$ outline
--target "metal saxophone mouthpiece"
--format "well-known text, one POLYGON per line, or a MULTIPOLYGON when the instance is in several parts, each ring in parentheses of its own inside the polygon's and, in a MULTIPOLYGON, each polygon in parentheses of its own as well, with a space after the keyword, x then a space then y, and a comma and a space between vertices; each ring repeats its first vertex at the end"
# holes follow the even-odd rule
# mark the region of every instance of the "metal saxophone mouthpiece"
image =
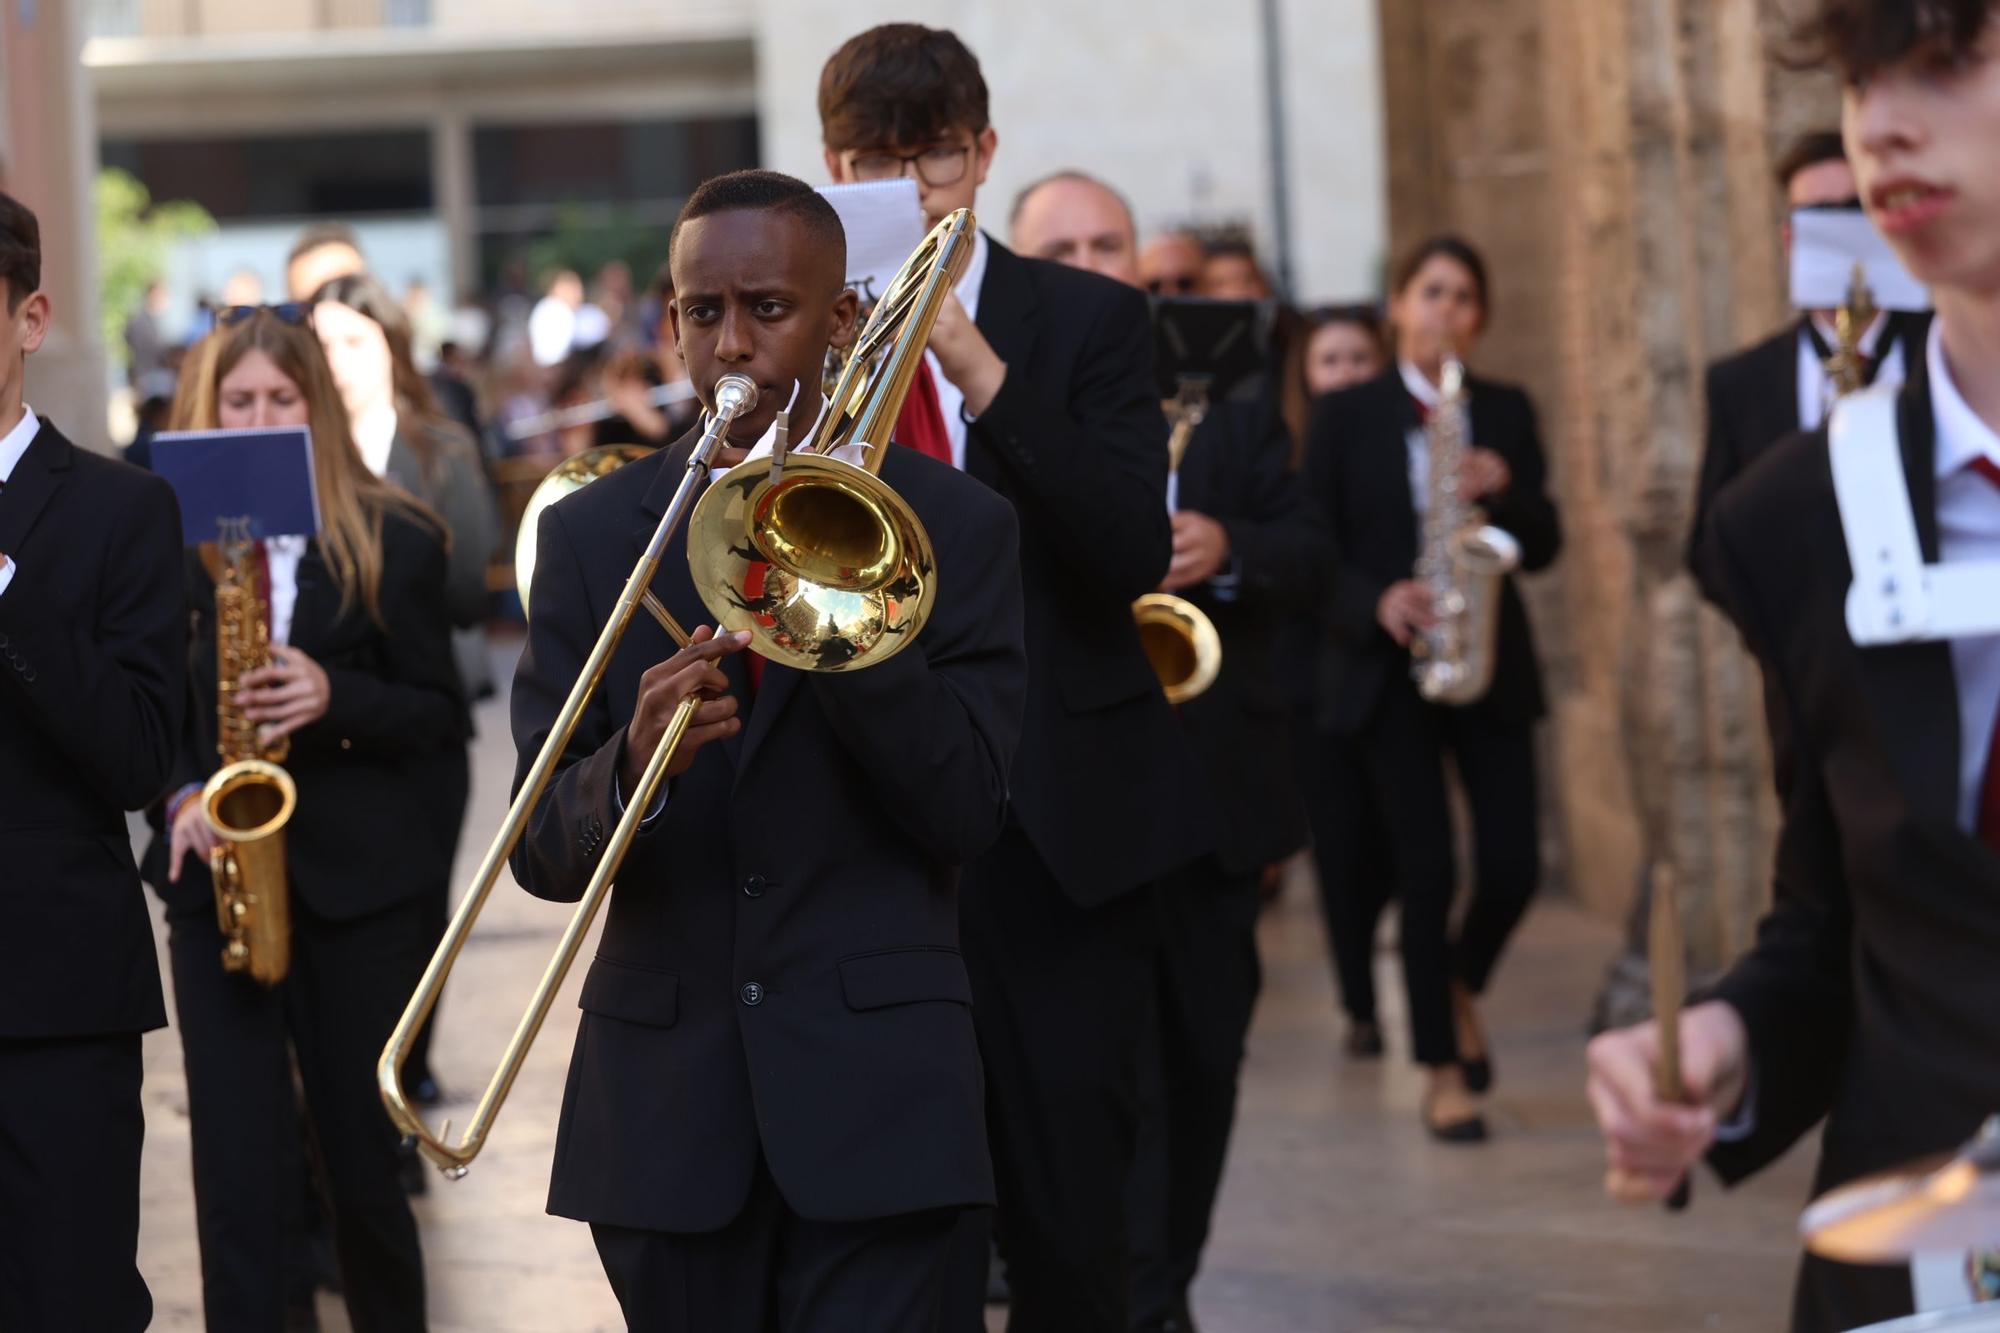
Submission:
POLYGON ((733 418, 755 407, 758 397, 757 385, 746 376, 731 374, 720 378, 715 387, 715 414, 725 419, 733 418))

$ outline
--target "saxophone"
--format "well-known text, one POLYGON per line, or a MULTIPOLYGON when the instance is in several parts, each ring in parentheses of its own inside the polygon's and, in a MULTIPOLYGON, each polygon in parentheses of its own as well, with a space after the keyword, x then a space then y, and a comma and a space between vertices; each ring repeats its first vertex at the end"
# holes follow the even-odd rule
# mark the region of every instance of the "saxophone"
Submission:
POLYGON ((1500 592, 1504 576, 1520 565, 1520 545, 1510 534, 1485 522, 1484 512, 1460 496, 1460 471, 1467 452, 1470 427, 1463 366, 1451 349, 1446 349, 1441 376, 1442 399, 1425 426, 1429 474, 1422 544, 1415 572, 1431 593, 1433 625, 1413 639, 1413 676, 1423 697, 1431 702, 1459 707, 1479 701, 1490 687, 1495 664, 1500 592))
POLYGON ((282 980, 289 967, 289 908, 283 829, 297 804, 295 782, 280 764, 289 751, 286 740, 260 747, 256 727, 235 703, 242 674, 270 663, 269 609, 256 581, 255 547, 245 524, 228 528, 220 545, 215 591, 218 688, 218 753, 224 765, 207 781, 200 796, 202 814, 218 841, 210 855, 220 929, 226 941, 222 956, 225 970, 244 973, 268 987, 282 980))

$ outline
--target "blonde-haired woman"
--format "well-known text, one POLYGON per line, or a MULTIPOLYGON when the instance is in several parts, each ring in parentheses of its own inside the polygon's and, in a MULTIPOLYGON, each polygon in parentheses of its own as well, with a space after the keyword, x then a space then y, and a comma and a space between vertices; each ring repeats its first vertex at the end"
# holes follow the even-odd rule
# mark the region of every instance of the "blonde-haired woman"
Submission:
POLYGON ((285 834, 293 936, 289 976, 270 989, 224 968, 206 856, 212 841, 194 795, 217 764, 214 583, 202 560, 190 559, 192 721, 153 879, 168 907, 171 963, 187 1076, 208 1330, 284 1328, 287 1276, 299 1268, 286 1220, 298 1134, 292 1072, 295 1059, 352 1324, 358 1333, 425 1328, 424 1285, 417 1230, 398 1175, 397 1139, 374 1092, 373 1063, 427 959, 426 898, 449 865, 451 836, 424 815, 426 791, 462 757, 467 718, 450 650, 444 529, 427 506, 369 472, 353 445, 344 408, 304 305, 229 309, 192 357, 174 413, 176 428, 309 427, 322 527, 317 535, 264 541, 274 663, 243 676, 238 701, 267 739, 288 738, 299 803, 285 834))

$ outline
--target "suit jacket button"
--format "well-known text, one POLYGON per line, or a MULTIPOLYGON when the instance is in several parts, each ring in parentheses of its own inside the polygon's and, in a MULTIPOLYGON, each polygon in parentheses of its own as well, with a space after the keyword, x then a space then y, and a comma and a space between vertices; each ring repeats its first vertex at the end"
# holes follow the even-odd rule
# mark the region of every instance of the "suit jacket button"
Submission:
POLYGON ((743 984, 740 993, 743 1004, 750 1006, 760 1005, 764 997, 764 988, 758 983, 753 981, 743 984))
POLYGON ((34 683, 36 679, 36 671, 31 667, 25 667, 22 673, 24 681, 30 684, 34 683))
POLYGON ((743 885, 743 893, 752 899, 762 897, 768 884, 762 876, 753 874, 746 879, 743 885))

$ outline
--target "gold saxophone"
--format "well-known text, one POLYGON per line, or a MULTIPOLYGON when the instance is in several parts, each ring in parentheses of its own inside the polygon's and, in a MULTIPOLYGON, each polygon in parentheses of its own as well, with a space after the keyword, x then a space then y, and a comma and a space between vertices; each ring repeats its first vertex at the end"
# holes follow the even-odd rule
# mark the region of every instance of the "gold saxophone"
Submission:
POLYGON ((210 853, 219 924, 225 940, 223 966, 270 987, 284 978, 289 966, 289 906, 283 829, 297 804, 295 782, 279 764, 289 752, 286 740, 260 747, 255 723, 246 718, 236 700, 242 675, 271 661, 269 608, 257 585, 254 545, 243 526, 230 530, 219 545, 215 587, 218 693, 218 753, 224 765, 207 781, 200 796, 202 814, 218 841, 210 853))

